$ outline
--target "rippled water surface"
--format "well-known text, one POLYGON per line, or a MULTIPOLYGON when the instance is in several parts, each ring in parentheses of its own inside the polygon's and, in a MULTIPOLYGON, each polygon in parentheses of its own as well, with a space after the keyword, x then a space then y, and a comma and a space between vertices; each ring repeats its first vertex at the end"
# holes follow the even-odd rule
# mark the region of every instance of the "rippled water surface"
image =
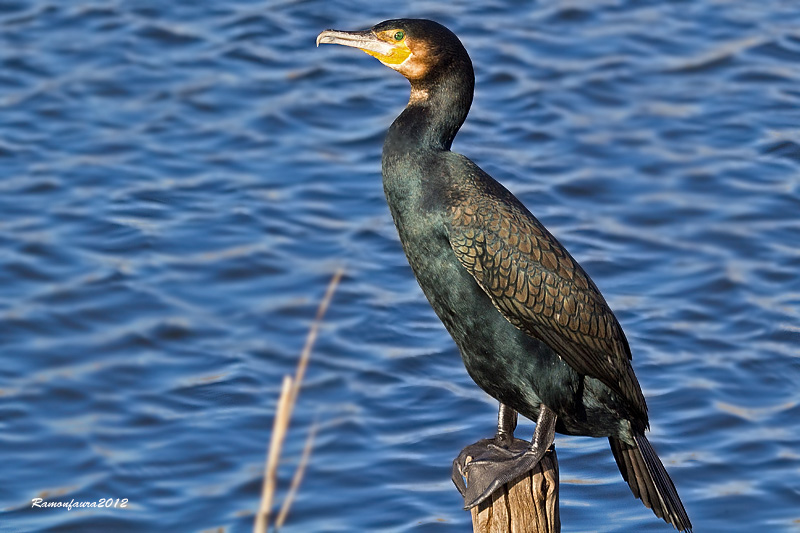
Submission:
MULTIPOLYGON (((515 192, 586 267, 617 314, 633 347, 635 369, 649 401, 653 442, 671 473, 698 532, 800 531, 800 7, 793 1, 626 2, 602 1, 509 2, 507 7, 479 7, 479 2, 395 3, 391 11, 368 1, 86 2, 0 0, 0 345, 5 359, 0 372, 0 531, 107 532, 250 531, 281 377, 293 370, 318 302, 335 268, 346 269, 314 351, 280 470, 283 496, 312 423, 319 426, 315 449, 285 532, 462 532, 471 526, 449 477, 450 462, 462 446, 493 433, 496 406, 467 377, 455 347, 422 296, 402 252, 381 191, 380 156, 384 132, 408 100, 408 82, 357 50, 314 46, 315 35, 324 28, 361 29, 387 18, 416 15, 444 22, 462 38, 476 65, 477 91, 471 114, 454 145, 515 192), (35 497, 56 501, 129 498, 127 509, 30 509, 35 497)), ((558 436, 564 532, 670 531, 635 499, 619 474, 606 441, 558 436)))

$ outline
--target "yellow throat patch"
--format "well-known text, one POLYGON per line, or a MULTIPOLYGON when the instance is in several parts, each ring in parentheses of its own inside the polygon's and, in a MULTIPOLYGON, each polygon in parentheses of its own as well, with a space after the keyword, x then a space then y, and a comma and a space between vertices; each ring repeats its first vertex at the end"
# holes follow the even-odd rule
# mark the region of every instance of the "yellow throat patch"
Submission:
POLYGON ((390 53, 386 55, 371 50, 361 49, 364 52, 378 59, 385 64, 397 65, 402 63, 411 55, 411 51, 406 44, 405 31, 397 29, 383 31, 378 34, 378 38, 392 46, 390 53))

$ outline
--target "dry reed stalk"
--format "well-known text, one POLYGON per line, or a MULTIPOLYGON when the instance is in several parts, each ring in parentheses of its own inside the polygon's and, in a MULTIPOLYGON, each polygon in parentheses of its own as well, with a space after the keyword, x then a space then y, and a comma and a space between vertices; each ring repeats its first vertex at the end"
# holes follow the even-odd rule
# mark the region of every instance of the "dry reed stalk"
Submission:
POLYGON ((293 408, 305 373, 313 346, 316 341, 321 323, 343 274, 343 269, 339 268, 335 273, 328 285, 326 292, 318 308, 316 316, 307 336, 305 345, 301 353, 295 375, 294 385, 290 399, 290 413, 293 408))
POLYGON ((283 380, 281 393, 277 407, 265 469, 260 506, 254 525, 254 533, 265 533, 268 525, 270 513, 275 492, 277 467, 291 414, 290 409, 290 400, 293 379, 287 375, 283 380))
MULTIPOLYGON (((339 268, 335 273, 318 308, 316 316, 307 336, 306 341, 299 360, 294 379, 290 376, 284 376, 281 393, 277 407, 265 470, 261 501, 254 523, 254 533, 266 533, 268 526, 277 480, 277 468, 282 448, 302 381, 305 373, 313 346, 317 338, 322 320, 343 274, 343 269, 339 268)), ((287 516, 289 509, 298 489, 311 453, 317 426, 313 426, 305 445, 303 455, 294 476, 290 490, 285 500, 276 523, 276 528, 281 527, 287 516)))
POLYGON ((311 429, 307 438, 301 459, 291 483, 290 489, 285 499, 275 524, 276 529, 280 529, 283 525, 296 495, 303 477, 305 469, 310 458, 314 440, 318 427, 316 423, 311 429))

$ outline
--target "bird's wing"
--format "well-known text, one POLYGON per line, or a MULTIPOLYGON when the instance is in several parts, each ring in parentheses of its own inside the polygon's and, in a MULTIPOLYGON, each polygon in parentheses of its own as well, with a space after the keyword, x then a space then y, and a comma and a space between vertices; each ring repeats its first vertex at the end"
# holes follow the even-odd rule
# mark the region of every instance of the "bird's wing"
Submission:
POLYGON ((564 361, 581 374, 594 377, 628 399, 632 406, 646 415, 645 400, 630 364, 631 351, 618 321, 593 282, 566 250, 516 198, 495 182, 490 193, 460 195, 451 203, 447 222, 451 247, 458 259, 492 300, 497 309, 515 326, 550 346, 564 361))

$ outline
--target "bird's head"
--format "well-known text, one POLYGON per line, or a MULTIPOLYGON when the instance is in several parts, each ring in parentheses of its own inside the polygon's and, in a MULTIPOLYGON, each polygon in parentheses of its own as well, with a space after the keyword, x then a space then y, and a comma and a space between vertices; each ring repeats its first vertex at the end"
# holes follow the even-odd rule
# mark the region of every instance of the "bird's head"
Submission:
POLYGON ((394 19, 382 22, 367 30, 353 31, 324 30, 317 38, 317 44, 337 44, 357 48, 375 57, 385 65, 399 72, 413 83, 429 80, 447 69, 449 65, 457 61, 468 63, 471 72, 471 62, 460 40, 447 28, 433 21, 422 19, 394 19))

